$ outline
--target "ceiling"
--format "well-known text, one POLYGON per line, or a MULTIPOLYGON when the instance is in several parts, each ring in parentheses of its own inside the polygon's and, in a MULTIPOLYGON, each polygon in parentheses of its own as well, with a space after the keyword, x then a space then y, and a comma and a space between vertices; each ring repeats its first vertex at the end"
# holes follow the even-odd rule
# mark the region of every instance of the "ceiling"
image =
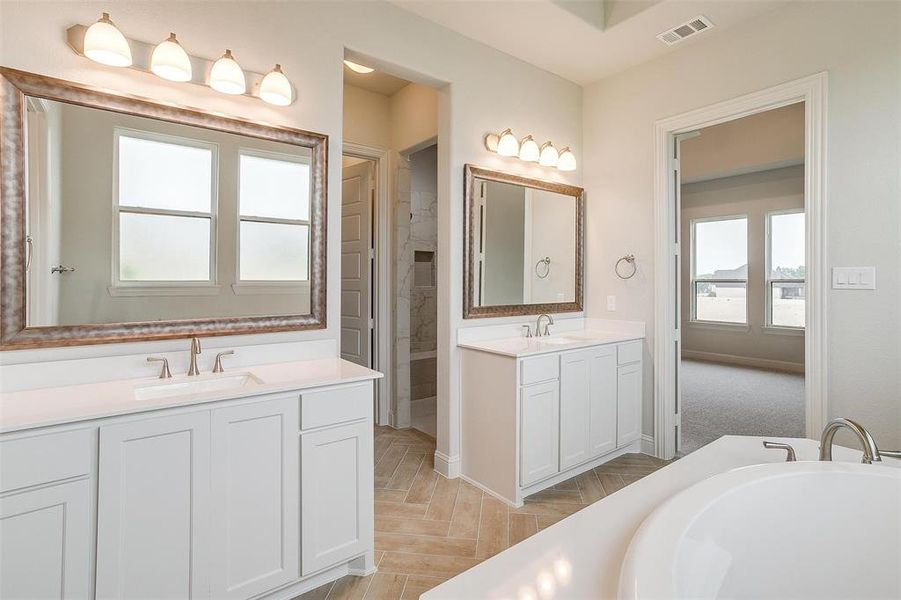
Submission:
POLYGON ((361 74, 354 71, 344 65, 344 83, 346 84, 365 89, 369 91, 387 96, 391 96, 411 82, 388 74, 377 70, 371 73, 365 74, 361 74))
POLYGON ((390 0, 394 5, 579 84, 584 85, 693 43, 710 33, 705 32, 669 47, 657 39, 656 35, 702 15, 710 19, 716 27, 722 29, 788 4, 791 0, 390 0))

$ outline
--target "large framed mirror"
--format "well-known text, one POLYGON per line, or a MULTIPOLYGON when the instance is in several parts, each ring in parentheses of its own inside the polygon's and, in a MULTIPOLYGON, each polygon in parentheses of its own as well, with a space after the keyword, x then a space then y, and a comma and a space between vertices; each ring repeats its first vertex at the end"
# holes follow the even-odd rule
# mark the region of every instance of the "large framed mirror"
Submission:
POLYGON ((2 246, 0 255, 0 347, 13 349, 326 328, 326 233, 327 135, 255 123, 107 92, 38 75, 2 68, 0 74, 0 169, 2 246))
POLYGON ((583 189, 575 186, 529 178, 465 165, 464 284, 464 318, 477 318, 582 311, 583 305, 583 189))

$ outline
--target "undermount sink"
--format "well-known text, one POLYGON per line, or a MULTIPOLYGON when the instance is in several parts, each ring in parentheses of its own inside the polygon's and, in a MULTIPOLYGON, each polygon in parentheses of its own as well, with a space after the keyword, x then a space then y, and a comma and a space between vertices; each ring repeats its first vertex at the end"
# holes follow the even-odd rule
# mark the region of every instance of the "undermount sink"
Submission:
POLYGON ((545 337, 538 340, 540 344, 557 345, 562 345, 581 342, 585 340, 581 338, 564 336, 557 337, 545 337))
POLYGON ((135 387, 134 396, 136 400, 146 400, 232 390, 252 387, 262 384, 261 380, 250 372, 239 373, 217 374, 203 375, 190 378, 180 379, 170 382, 164 382, 135 387))
POLYGON ((901 469, 874 465, 825 462, 794 462, 750 466, 714 476, 681 492, 652 513, 639 528, 628 549, 621 574, 619 597, 630 599, 659 598, 901 598, 901 510, 901 469))

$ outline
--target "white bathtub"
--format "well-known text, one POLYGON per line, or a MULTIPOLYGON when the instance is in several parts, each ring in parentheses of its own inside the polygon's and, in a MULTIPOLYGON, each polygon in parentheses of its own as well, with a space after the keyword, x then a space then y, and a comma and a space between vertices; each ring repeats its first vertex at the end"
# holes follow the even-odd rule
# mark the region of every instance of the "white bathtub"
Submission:
POLYGON ((749 466, 717 475, 688 488, 654 511, 641 525, 627 551, 620 580, 620 597, 628 599, 692 598, 704 599, 723 598, 872 598, 901 598, 901 470, 884 466, 823 462, 797 462, 749 466))

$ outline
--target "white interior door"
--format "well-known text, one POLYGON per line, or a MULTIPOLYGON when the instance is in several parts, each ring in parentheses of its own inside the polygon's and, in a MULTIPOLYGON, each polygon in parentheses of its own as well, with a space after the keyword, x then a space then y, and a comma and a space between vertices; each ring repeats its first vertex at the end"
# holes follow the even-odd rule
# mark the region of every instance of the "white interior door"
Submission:
POLYGON ((367 367, 371 366, 372 312, 371 290, 372 286, 372 199, 374 191, 371 162, 366 162, 343 168, 341 238, 342 242, 341 277, 341 356, 345 359, 367 367))

